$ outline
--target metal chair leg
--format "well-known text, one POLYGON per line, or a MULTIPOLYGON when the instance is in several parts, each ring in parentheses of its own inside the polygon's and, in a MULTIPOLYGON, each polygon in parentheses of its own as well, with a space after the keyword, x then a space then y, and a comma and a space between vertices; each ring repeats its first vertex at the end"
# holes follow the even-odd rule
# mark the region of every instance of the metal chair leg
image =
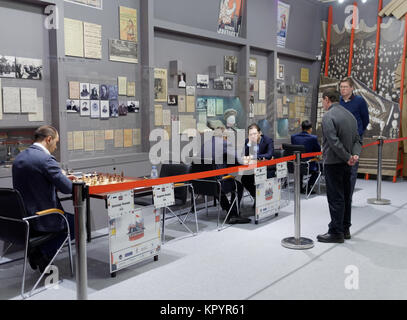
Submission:
POLYGON ((10 242, 9 246, 2 252, 2 255, 0 255, 0 259, 3 259, 1 258, 5 257, 6 254, 8 250, 12 247, 14 243, 10 242))

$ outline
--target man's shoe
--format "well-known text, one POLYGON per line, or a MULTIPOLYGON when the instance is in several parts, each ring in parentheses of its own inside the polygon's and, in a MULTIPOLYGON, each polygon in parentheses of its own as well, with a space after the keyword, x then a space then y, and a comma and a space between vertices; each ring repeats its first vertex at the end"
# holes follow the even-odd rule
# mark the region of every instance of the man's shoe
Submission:
POLYGON ((351 239, 351 235, 349 230, 345 230, 344 233, 344 239, 348 240, 351 239))
POLYGON ((246 218, 237 216, 232 216, 228 218, 226 222, 229 224, 244 224, 252 222, 250 218, 246 218))
POLYGON ((29 255, 28 258, 29 263, 31 268, 34 270, 38 269, 37 268, 37 265, 36 260, 33 255, 29 255))
POLYGON ((326 233, 327 234, 319 235, 318 234, 317 239, 319 242, 330 243, 343 243, 344 241, 344 237, 342 234, 338 234, 326 233))

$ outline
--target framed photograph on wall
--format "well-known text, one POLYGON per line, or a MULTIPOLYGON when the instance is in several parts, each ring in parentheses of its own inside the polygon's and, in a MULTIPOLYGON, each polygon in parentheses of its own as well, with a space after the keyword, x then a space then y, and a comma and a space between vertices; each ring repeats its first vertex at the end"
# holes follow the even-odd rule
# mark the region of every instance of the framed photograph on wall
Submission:
POLYGON ((42 74, 43 64, 41 59, 36 59, 26 58, 16 57, 16 64, 15 68, 16 76, 17 78, 24 79, 41 80, 42 78, 42 74))
POLYGON ((197 88, 208 88, 209 84, 209 75, 207 75, 197 74, 197 88))
POLYGON ((223 76, 219 76, 219 77, 214 79, 213 82, 213 89, 218 90, 224 90, 224 78, 223 76))
POLYGON ((90 94, 89 83, 80 83, 80 98, 83 99, 88 99, 90 98, 90 94))
POLYGON ((80 100, 80 106, 81 104, 80 111, 80 115, 83 116, 90 116, 90 100, 80 100))
POLYGON ((154 100, 158 102, 167 102, 167 69, 163 69, 155 68, 154 71, 154 100))
POLYGON ((13 56, 6 56, 0 55, 0 77, 13 78, 17 77, 16 76, 16 58, 13 56))
POLYGON ((178 88, 186 88, 186 73, 182 73, 178 75, 178 88))
POLYGON ((166 103, 170 106, 177 106, 178 104, 178 96, 176 95, 169 95, 168 98, 168 103, 166 103))
POLYGON ((237 74, 237 63, 238 61, 236 56, 224 56, 224 73, 227 74, 237 74))
POLYGON ((256 77, 257 75, 257 59, 255 58, 249 58, 249 76, 256 77))
POLYGON ((101 101, 100 102, 100 115, 101 119, 108 119, 110 118, 109 105, 109 101, 107 100, 103 100, 101 101))
POLYGON ((137 43, 132 41, 128 41, 115 39, 109 39, 109 60, 112 61, 122 62, 129 63, 134 63, 134 64, 138 63, 138 50, 137 43))
POLYGON ((225 77, 224 80, 224 90, 233 90, 233 88, 234 78, 232 77, 225 77))

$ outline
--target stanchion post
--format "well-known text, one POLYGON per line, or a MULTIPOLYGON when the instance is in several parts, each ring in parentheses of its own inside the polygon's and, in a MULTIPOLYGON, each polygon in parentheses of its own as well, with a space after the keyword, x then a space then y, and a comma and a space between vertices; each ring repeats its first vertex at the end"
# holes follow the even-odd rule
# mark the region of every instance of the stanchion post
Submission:
POLYGON ((286 238, 281 241, 282 246, 291 249, 308 249, 313 248, 314 244, 313 240, 307 238, 301 237, 300 216, 300 185, 301 155, 300 151, 295 151, 294 153, 296 157, 294 164, 294 222, 295 236, 293 237, 286 238))
POLYGON ((382 172, 382 157, 383 151, 382 153, 383 148, 383 144, 385 137, 381 136, 380 135, 377 139, 379 143, 378 146, 378 154, 377 175, 377 197, 368 199, 367 201, 369 204, 384 205, 388 205, 391 203, 390 200, 384 199, 381 198, 381 192, 382 172))
POLYGON ((87 239, 86 224, 86 220, 84 206, 84 199, 86 199, 86 193, 88 190, 84 182, 73 182, 73 203, 75 214, 75 241, 76 253, 75 257, 76 269, 76 278, 77 300, 87 300, 87 260, 86 243, 87 239))

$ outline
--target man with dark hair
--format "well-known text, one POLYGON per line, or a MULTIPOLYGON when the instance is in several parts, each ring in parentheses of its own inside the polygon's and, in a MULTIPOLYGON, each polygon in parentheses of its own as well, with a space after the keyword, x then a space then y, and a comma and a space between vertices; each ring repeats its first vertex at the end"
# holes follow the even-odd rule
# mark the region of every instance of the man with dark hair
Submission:
MULTIPOLYGON (((262 133, 260 127, 256 124, 251 124, 248 128, 248 137, 245 141, 245 156, 257 160, 270 160, 273 158, 274 150, 274 146, 273 139, 266 136, 262 133)), ((256 189, 254 175, 252 174, 250 175, 243 175, 241 180, 243 185, 249 192, 254 200, 256 197, 256 189)), ((275 176, 275 168, 271 167, 267 167, 267 178, 271 178, 275 176)))
MULTIPOLYGON (((34 132, 34 144, 19 154, 13 162, 12 171, 13 188, 19 191, 23 199, 28 216, 33 216, 37 212, 49 209, 55 208, 63 210, 62 206, 57 196, 57 190, 65 194, 72 194, 72 182, 61 169, 55 158, 50 154, 56 150, 59 139, 59 135, 56 129, 50 126, 41 126, 34 132)), ((40 247, 39 251, 29 250, 29 261, 32 268, 36 269, 37 265, 42 273, 50 260, 54 255, 66 236, 65 233, 57 236, 53 241, 49 241, 40 247)), ((32 231, 30 228, 30 233, 39 234, 46 232, 63 232, 65 227, 64 218, 53 215, 49 215, 36 220, 32 225, 32 231)), ((66 216, 70 225, 71 237, 73 237, 74 223, 73 215, 67 213, 66 216)))
MULTIPOLYGON (((363 135, 370 121, 369 117, 369 113, 367 104, 364 98, 353 93, 354 87, 354 83, 352 79, 348 77, 341 80, 340 83, 340 91, 341 93, 340 104, 353 114, 357 121, 358 133, 362 141, 363 135)), ((351 183, 351 199, 353 194, 356 182, 359 163, 358 161, 352 168, 351 183)))
POLYGON ((350 239, 351 213, 351 169, 358 160, 362 148, 357 128, 357 122, 353 115, 339 104, 340 94, 335 90, 329 89, 323 93, 323 106, 326 112, 322 119, 323 145, 323 156, 327 195, 331 219, 328 232, 325 234, 317 236, 318 241, 332 243, 343 243, 345 239, 350 239))
MULTIPOLYGON (((301 125, 302 127, 302 132, 291 136, 291 143, 295 145, 304 145, 306 153, 319 152, 322 150, 318 142, 317 136, 311 135, 312 129, 312 124, 309 120, 304 120, 301 125)), ((304 187, 303 179, 304 175, 301 171, 301 193, 305 193, 306 191, 311 189, 315 182, 318 176, 319 169, 317 164, 315 161, 311 161, 309 165, 309 172, 311 176, 308 181, 308 188, 304 187)), ((309 158, 306 158, 305 161, 310 160, 309 158)))

